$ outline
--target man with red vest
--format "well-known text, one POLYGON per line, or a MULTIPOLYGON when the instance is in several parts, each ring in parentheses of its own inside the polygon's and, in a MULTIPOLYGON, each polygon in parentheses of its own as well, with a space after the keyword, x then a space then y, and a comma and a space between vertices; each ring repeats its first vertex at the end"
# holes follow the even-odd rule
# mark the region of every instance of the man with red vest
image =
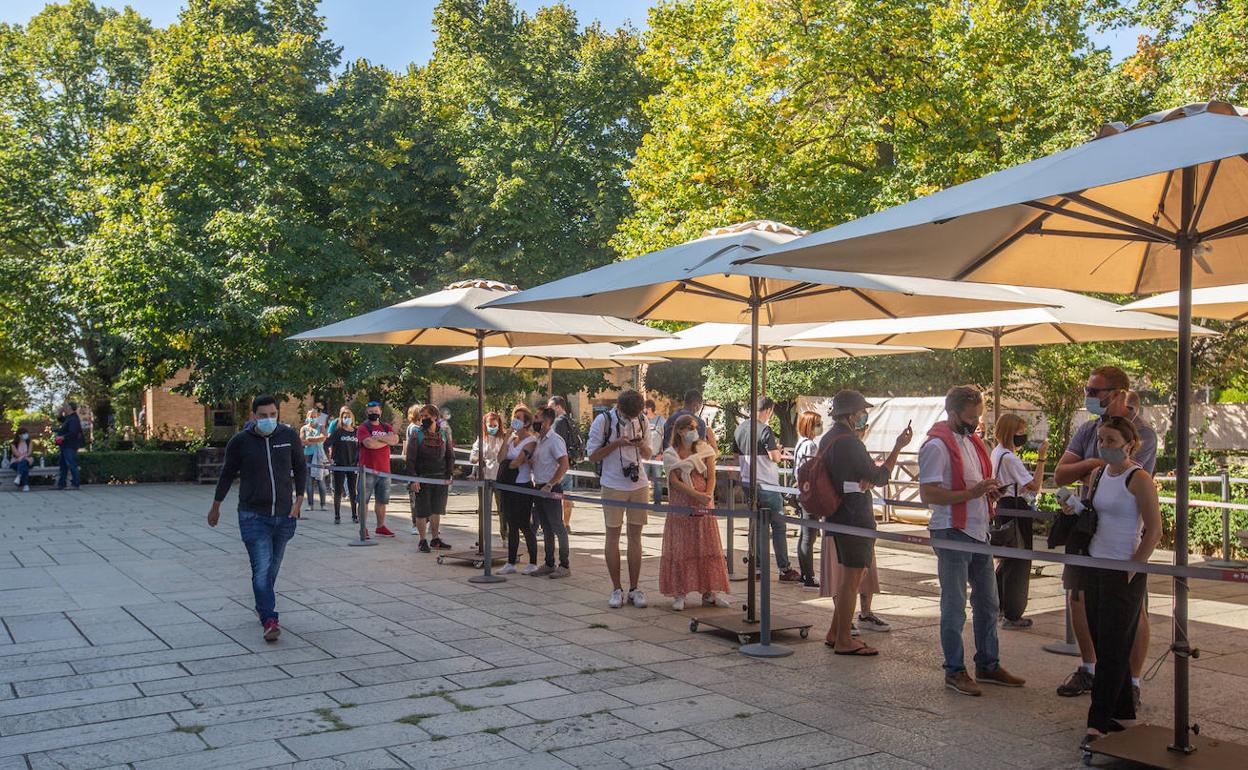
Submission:
POLYGON ((943 652, 946 687, 964 695, 981 696, 980 683, 1021 688, 1025 680, 1010 674, 1000 665, 997 626, 999 607, 993 561, 991 555, 939 548, 938 540, 986 544, 993 505, 1000 492, 992 475, 989 450, 975 431, 985 410, 981 393, 974 386, 957 386, 949 390, 944 401, 947 419, 933 426, 919 454, 921 500, 931 508, 929 529, 938 563, 938 577, 941 593, 940 638, 943 652), (965 623, 968 581, 971 589, 976 672, 973 680, 965 668, 962 632, 965 623))

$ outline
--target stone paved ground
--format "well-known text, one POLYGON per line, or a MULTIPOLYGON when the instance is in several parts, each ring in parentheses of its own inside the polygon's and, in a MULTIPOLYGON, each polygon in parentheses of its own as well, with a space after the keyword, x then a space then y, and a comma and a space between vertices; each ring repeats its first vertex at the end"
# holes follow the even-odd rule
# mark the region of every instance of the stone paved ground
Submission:
MULTIPOLYGON (((645 573, 651 608, 607 610, 599 512, 589 507, 576 511, 572 579, 557 581, 520 577, 488 587, 465 582, 472 571, 419 554, 407 532, 372 549, 347 548, 348 532, 311 512, 286 554, 278 600, 285 632, 277 645, 262 642, 252 611, 245 554, 229 515, 215 531, 204 524, 209 487, 150 485, 0 496, 0 770, 16 768, 446 768, 454 767, 563 768, 1021 768, 1078 767, 1076 743, 1088 701, 1059 699, 1052 692, 1073 661, 1040 650, 1061 631, 1060 588, 1052 577, 1034 582, 1035 631, 1002 634, 1003 659, 1030 684, 1021 690, 994 689, 978 700, 957 696, 940 686, 933 557, 921 550, 880 550, 886 593, 876 604, 896 630, 870 638, 884 653, 875 660, 836 658, 819 641, 830 615, 829 601, 791 586, 776 587, 776 605, 817 625, 810 641, 786 637, 796 654, 770 663, 740 656, 734 640, 688 630, 688 613, 671 613, 654 585, 662 522, 647 528, 645 573)), ((1248 594, 1244 587, 1199 585, 1192 636, 1205 653, 1195 664, 1193 713, 1208 735, 1248 742, 1242 699, 1248 685, 1248 594)), ((1167 720, 1169 664, 1145 688, 1145 719, 1167 720)), ((1153 582, 1154 655, 1164 651, 1169 596, 1153 582)), ((451 540, 467 546, 473 516, 452 517, 451 540)), ((465 510, 472 499, 460 494, 452 505, 465 510)))

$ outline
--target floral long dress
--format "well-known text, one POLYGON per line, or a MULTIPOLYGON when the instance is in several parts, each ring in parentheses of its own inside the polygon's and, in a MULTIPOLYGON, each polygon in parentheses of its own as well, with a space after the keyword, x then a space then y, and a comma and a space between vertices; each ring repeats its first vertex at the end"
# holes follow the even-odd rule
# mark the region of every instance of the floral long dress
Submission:
MULTIPOLYGON (((716 517, 709 515, 668 514, 665 520, 659 578, 660 593, 665 596, 682 596, 688 593, 726 592, 730 589, 727 568, 716 517)), ((701 505, 673 486, 669 485, 670 505, 695 507, 701 505)), ((701 474, 694 471, 691 475, 691 486, 701 492, 707 492, 707 479, 701 474)), ((713 508, 713 502, 704 507, 713 508)))

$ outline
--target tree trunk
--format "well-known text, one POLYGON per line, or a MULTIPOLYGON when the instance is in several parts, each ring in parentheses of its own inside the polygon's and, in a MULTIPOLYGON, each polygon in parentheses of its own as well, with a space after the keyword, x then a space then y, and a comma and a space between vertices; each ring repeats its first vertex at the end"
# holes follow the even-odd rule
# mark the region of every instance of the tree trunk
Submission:
POLYGON ((797 439, 795 410, 796 412, 796 399, 786 401, 778 401, 775 406, 775 413, 780 424, 780 440, 782 445, 788 447, 795 446, 797 439))

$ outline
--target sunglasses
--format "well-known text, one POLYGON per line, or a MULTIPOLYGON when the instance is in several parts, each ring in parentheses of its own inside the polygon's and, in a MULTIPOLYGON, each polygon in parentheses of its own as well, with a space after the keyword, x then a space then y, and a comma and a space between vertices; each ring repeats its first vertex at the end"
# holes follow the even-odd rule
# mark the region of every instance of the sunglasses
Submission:
POLYGON ((1113 392, 1119 390, 1119 388, 1109 387, 1101 388, 1085 387, 1084 390, 1086 396, 1092 397, 1097 396, 1102 393, 1113 392))

